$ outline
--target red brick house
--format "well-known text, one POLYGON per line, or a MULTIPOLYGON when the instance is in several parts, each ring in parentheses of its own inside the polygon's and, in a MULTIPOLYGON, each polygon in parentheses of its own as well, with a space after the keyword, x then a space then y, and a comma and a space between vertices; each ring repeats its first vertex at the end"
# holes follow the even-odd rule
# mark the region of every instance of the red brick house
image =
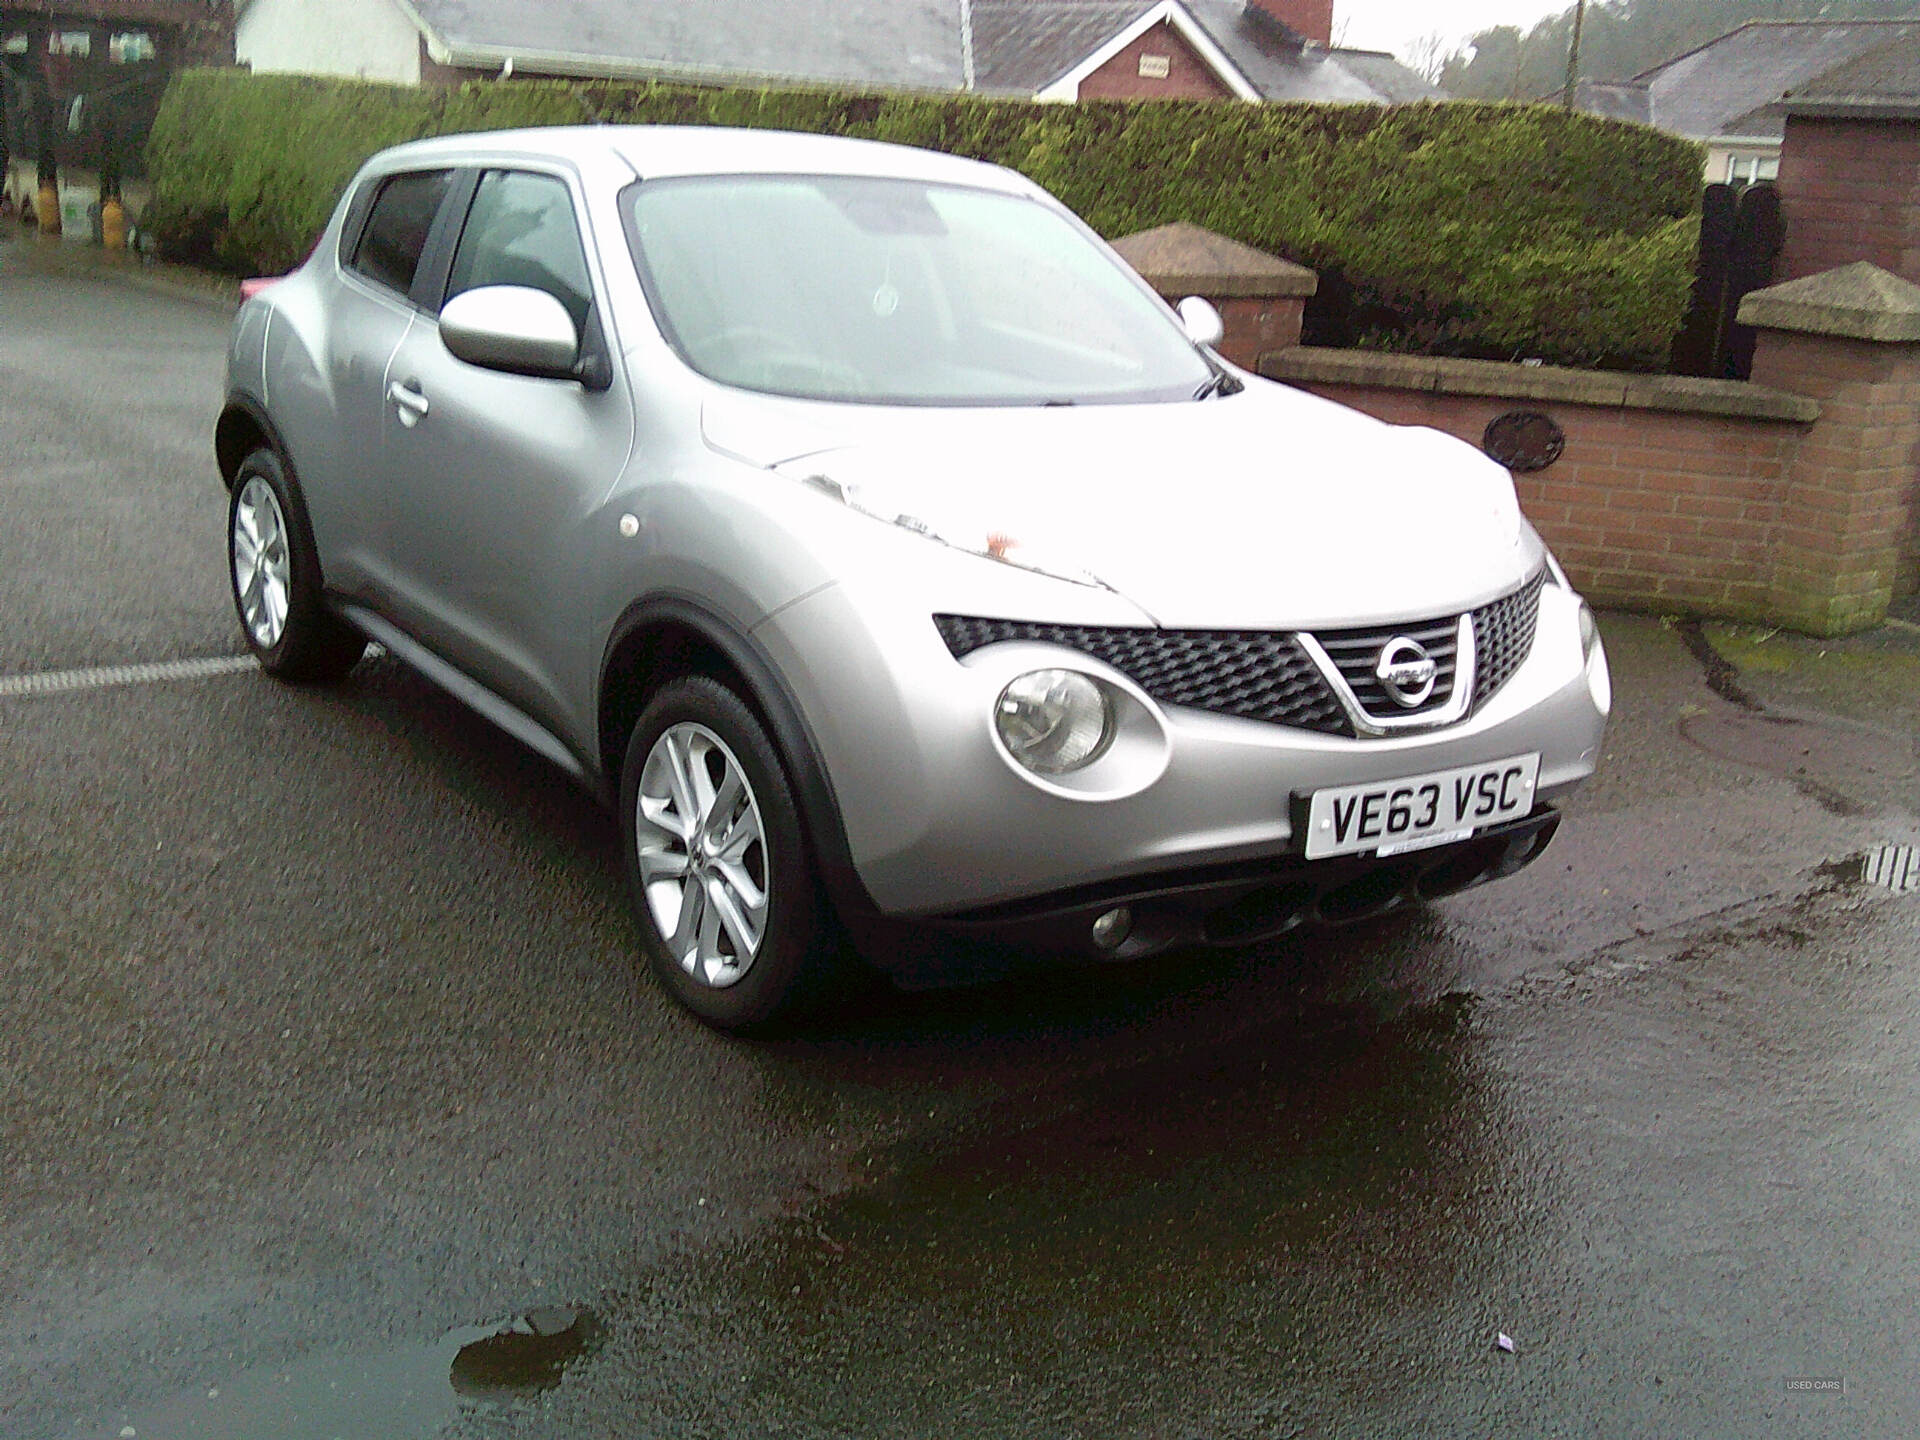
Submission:
POLYGON ((1108 98, 1223 99, 1391 104, 1446 98, 1434 86, 1387 54, 1332 46, 1332 0, 1164 0, 1145 6, 1137 0, 972 0, 979 89, 1068 102, 1108 98))
POLYGON ((831 7, 762 0, 575 0, 562 8, 542 0, 240 0, 236 30, 236 58, 260 71, 336 74, 407 84, 446 83, 501 76, 576 76, 742 85, 815 85, 1072 100, 1108 97, 1210 98, 1391 104, 1445 97, 1389 55, 1331 45, 1332 0, 835 0, 831 7))

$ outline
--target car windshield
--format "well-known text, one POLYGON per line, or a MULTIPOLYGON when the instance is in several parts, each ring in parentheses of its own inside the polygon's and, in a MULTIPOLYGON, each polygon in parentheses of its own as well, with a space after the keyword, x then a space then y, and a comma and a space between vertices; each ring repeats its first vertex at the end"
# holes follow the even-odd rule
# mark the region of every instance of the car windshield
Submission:
POLYGON ((1026 405, 1191 399, 1214 371, 1163 308, 1071 221, 1039 201, 983 190, 890 178, 727 176, 656 180, 633 186, 625 197, 631 237, 644 284, 669 340, 692 367, 713 380, 747 389, 823 400, 926 405, 1026 405))

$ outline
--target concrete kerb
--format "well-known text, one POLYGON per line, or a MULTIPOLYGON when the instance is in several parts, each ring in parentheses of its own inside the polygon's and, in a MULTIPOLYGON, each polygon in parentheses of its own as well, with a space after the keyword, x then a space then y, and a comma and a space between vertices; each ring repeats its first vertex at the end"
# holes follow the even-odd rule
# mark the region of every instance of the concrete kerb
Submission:
POLYGON ((240 303, 239 281, 189 267, 154 261, 135 254, 110 252, 93 245, 34 235, 0 238, 0 243, 20 265, 34 273, 68 279, 100 281, 203 304, 232 313, 240 303))

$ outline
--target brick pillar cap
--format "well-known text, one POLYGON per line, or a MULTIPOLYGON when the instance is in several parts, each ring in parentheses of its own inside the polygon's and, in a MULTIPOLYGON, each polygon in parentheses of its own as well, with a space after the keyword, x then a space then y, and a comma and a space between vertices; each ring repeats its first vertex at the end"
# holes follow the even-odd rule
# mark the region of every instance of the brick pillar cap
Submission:
POLYGON ((1869 262, 1862 261, 1746 294, 1736 315, 1739 323, 1763 329, 1785 330, 1892 343, 1920 343, 1920 287, 1869 262))
POLYGON ((1162 295, 1174 298, 1194 294, 1215 298, 1272 298, 1312 296, 1317 290, 1317 276, 1312 270, 1268 254, 1189 222, 1177 222, 1125 236, 1111 242, 1120 255, 1162 295))

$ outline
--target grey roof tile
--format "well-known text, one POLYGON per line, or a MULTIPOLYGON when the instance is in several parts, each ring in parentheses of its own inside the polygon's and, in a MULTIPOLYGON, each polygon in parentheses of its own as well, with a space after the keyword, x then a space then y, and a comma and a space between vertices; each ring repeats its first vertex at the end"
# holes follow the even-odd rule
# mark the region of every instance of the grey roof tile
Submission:
POLYGON ((1151 7, 1153 0, 972 0, 972 15, 978 87, 985 91, 1029 96, 1056 80, 1151 7))
POLYGON ((1920 33, 1890 41, 1788 92, 1786 108, 1794 111, 1855 112, 1864 113, 1885 112, 1907 117, 1920 105, 1920 33))
POLYGON ((663 75, 954 90, 963 86, 959 0, 412 0, 413 8, 461 64, 464 57, 524 56, 520 69, 540 69, 538 57, 570 57, 624 72, 656 70, 663 75))
POLYGON ((1328 52, 1346 70, 1362 79, 1389 105, 1449 99, 1445 91, 1386 52, 1337 48, 1328 52))
POLYGON ((1667 131, 1699 139, 1737 132, 1732 125, 1765 122, 1767 109, 1788 92, 1867 53, 1889 45, 1920 46, 1920 21, 1755 21, 1634 78, 1647 86, 1651 100, 1651 123, 1667 131))
POLYGON ((1606 118, 1647 124, 1650 120, 1651 96, 1645 84, 1632 81, 1612 82, 1581 79, 1576 88, 1576 108, 1606 118))

